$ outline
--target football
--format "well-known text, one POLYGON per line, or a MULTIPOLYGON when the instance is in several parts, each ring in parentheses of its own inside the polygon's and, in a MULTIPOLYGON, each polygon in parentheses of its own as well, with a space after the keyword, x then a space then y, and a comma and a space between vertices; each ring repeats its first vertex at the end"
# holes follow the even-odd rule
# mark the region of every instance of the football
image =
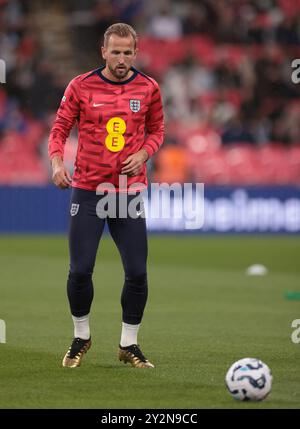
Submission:
POLYGON ((245 401, 262 401, 270 393, 272 385, 272 375, 268 366, 260 360, 255 358, 245 358, 235 362, 228 370, 225 379, 228 390, 234 399, 245 401))

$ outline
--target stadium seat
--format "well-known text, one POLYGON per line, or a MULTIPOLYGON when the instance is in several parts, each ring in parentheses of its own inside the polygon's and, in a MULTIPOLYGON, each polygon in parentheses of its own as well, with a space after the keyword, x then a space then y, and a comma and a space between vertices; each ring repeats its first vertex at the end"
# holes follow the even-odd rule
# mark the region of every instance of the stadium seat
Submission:
POLYGON ((291 177, 291 183, 293 183, 300 184, 300 144, 291 146, 287 151, 288 167, 291 177))
POLYGON ((245 185, 252 184, 257 184, 262 182, 261 166, 259 158, 257 155, 257 150, 253 146, 245 144, 246 145, 234 145, 233 147, 229 147, 225 149, 225 160, 230 172, 230 182, 233 184, 245 185))
POLYGON ((288 168, 288 164, 286 154, 286 149, 279 145, 275 144, 269 144, 264 146, 258 150, 258 155, 260 159, 263 171, 263 180, 264 184, 285 184, 290 183, 291 179, 290 178, 291 174, 288 168))

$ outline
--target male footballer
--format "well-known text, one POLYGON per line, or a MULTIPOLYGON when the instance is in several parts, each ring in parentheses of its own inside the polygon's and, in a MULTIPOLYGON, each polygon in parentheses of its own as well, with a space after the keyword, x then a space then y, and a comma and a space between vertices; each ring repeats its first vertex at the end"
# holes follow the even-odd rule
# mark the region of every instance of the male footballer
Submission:
POLYGON ((137 52, 137 35, 132 27, 122 22, 109 27, 104 34, 104 42, 101 50, 105 65, 97 69, 75 77, 67 87, 56 116, 49 138, 49 155, 52 164, 54 185, 62 189, 72 187, 70 206, 69 239, 70 265, 67 283, 67 293, 74 326, 74 339, 63 359, 62 366, 74 368, 80 366, 83 356, 91 346, 91 335, 89 323, 89 317, 93 296, 93 271, 98 247, 106 221, 112 237, 119 251, 123 265, 125 278, 121 296, 122 316, 122 325, 118 356, 119 360, 138 368, 154 368, 153 364, 144 356, 138 344, 138 333, 147 300, 148 287, 147 280, 147 236, 142 201, 137 205, 135 216, 119 214, 125 210, 121 205, 121 195, 126 194, 125 202, 128 208, 147 185, 146 170, 146 162, 160 147, 163 141, 163 111, 159 86, 156 81, 133 67, 137 52), (78 129, 78 146, 73 178, 63 163, 65 141, 76 121, 78 129), (108 193, 97 192, 101 186, 108 186, 107 191, 117 199, 116 210, 107 213, 101 203, 108 193))

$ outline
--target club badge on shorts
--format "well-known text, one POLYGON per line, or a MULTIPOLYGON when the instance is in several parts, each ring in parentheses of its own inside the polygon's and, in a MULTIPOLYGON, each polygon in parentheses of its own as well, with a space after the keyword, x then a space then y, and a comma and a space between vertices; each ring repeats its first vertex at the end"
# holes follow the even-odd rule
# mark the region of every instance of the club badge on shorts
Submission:
POLYGON ((73 216, 77 215, 77 212, 78 214, 80 204, 72 203, 70 211, 70 215, 73 216))
POLYGON ((132 99, 130 99, 130 108, 132 112, 136 113, 140 110, 140 106, 141 106, 140 100, 132 99))

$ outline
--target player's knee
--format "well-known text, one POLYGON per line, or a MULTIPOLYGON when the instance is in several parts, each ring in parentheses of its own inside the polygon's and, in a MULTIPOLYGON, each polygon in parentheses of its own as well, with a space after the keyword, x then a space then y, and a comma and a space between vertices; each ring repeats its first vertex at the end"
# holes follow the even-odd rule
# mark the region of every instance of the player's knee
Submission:
POLYGON ((147 274, 145 273, 138 275, 126 275, 125 278, 125 286, 133 290, 138 291, 147 289, 147 274))
POLYGON ((73 286, 79 289, 81 289, 90 286, 90 285, 92 281, 92 274, 90 273, 85 273, 71 272, 70 270, 68 278, 68 283, 73 286))

